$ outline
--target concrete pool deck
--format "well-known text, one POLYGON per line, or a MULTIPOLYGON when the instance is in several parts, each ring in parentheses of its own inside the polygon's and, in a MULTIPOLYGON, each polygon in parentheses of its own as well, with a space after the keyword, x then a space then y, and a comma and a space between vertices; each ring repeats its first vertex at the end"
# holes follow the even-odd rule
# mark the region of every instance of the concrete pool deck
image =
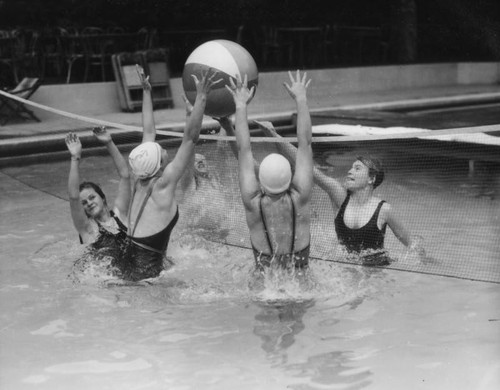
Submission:
MULTIPOLYGON (((306 71, 312 80, 309 96, 309 107, 312 113, 329 109, 379 109, 441 105, 450 103, 461 104, 500 102, 500 63, 456 63, 450 64, 434 64, 313 70, 306 71)), ((33 151, 33 145, 39 145, 39 153, 52 152, 52 144, 59 148, 66 133, 73 130, 85 135, 90 135, 90 128, 98 124, 106 124, 110 128, 122 126, 141 129, 141 112, 125 112, 120 109, 115 82, 56 85, 42 85, 29 101, 41 106, 32 108, 42 122, 28 121, 10 122, 0 128, 0 160, 12 155, 14 149, 19 156, 33 151), (45 106, 68 114, 64 116, 39 108, 45 106)), ((294 103, 283 87, 283 83, 289 80, 286 72, 260 73, 256 96, 249 106, 249 119, 272 120, 290 120, 294 112, 294 103)), ((182 79, 170 79, 175 108, 154 110, 157 129, 179 131, 183 128, 185 113, 182 97, 182 79)), ((203 123, 204 128, 214 127, 216 123, 212 118, 205 116, 203 123)))

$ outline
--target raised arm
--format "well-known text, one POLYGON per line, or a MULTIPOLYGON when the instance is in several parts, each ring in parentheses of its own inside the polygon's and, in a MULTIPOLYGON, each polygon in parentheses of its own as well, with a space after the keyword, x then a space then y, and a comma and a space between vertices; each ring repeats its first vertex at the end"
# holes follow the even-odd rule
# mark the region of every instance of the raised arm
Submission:
MULTIPOLYGON (((188 190, 190 186, 194 181, 195 149, 193 148, 189 156, 189 160, 185 170, 180 179, 179 184, 183 194, 188 190)), ((184 101, 186 110, 185 115, 185 123, 187 123, 190 119, 191 114, 193 110, 193 106, 189 101, 183 93, 182 97, 184 101)))
MULTIPOLYGON (((233 125, 230 118, 227 115, 226 117, 222 117, 218 118, 214 117, 213 119, 214 119, 219 122, 219 123, 227 136, 235 136, 235 133, 233 125)), ((238 158, 238 150, 237 146, 235 142, 229 141, 229 145, 235 157, 238 158)), ((221 135, 224 135, 224 133, 221 132, 221 135)))
MULTIPOLYGON (((333 203, 339 208, 345 199, 347 192, 340 182, 336 179, 325 175, 322 171, 315 167, 313 167, 313 177, 315 184, 327 193, 333 203)), ((294 167, 297 153, 297 148, 288 142, 279 142, 277 145, 278 150, 285 156, 294 167)), ((275 137, 281 138, 274 128, 271 122, 265 121, 254 121, 264 133, 265 135, 275 137)))
POLYGON ((72 220, 75 228, 85 242, 87 241, 86 236, 90 231, 90 224, 87 216, 86 215, 80 200, 80 193, 79 188, 80 182, 79 169, 79 165, 81 157, 82 147, 81 143, 78 137, 75 133, 70 132, 65 138, 65 142, 71 155, 71 162, 68 180, 68 191, 70 203, 70 208, 72 220))
POLYGON ((143 134, 142 142, 155 141, 156 133, 155 125, 154 121, 153 104, 152 98, 151 85, 149 81, 149 76, 146 76, 144 70, 140 65, 136 65, 136 69, 143 88, 142 116, 143 134))
POLYGON ((296 161, 295 173, 292 182, 295 187, 299 192, 303 201, 308 201, 312 192, 313 180, 313 156, 311 143, 312 141, 312 126, 307 101, 307 89, 311 80, 307 80, 307 72, 301 78, 300 71, 297 70, 295 77, 289 71, 290 84, 284 83, 285 88, 296 103, 297 115, 297 129, 298 147, 296 161))
POLYGON ((251 205, 251 201, 261 189, 254 169, 254 161, 251 146, 247 115, 247 106, 253 97, 254 91, 254 87, 249 90, 247 86, 247 76, 245 75, 243 82, 238 74, 235 84, 234 79, 230 79, 231 85, 226 87, 231 93, 234 99, 236 108, 235 117, 236 137, 238 153, 240 190, 243 202, 248 209, 251 205))
POLYGON ((113 161, 120 178, 118 192, 117 196, 114 203, 114 207, 119 214, 120 219, 124 221, 127 220, 127 215, 131 196, 130 177, 128 166, 126 161, 113 141, 111 136, 107 131, 105 127, 97 127, 93 129, 93 133, 99 142, 105 145, 113 161))
POLYGON ((182 142, 174 158, 164 171, 163 176, 175 181, 177 183, 180 179, 189 163, 192 159, 195 145, 198 140, 200 131, 202 126, 202 121, 206 105, 208 94, 214 85, 222 81, 222 79, 214 80, 218 73, 211 69, 203 74, 199 80, 196 75, 192 75, 195 82, 197 93, 191 114, 187 116, 187 120, 182 142))

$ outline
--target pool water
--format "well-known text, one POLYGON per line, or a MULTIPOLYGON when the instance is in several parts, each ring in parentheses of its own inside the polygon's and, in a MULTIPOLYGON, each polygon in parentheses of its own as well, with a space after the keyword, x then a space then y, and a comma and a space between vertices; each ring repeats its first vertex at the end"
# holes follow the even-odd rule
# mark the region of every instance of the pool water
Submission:
MULTIPOLYGON (((0 382, 1 389, 252 389, 500 389, 500 285, 418 273, 314 260, 306 286, 291 278, 267 278, 264 290, 252 290, 252 251, 211 242, 181 222, 174 231, 169 252, 177 264, 154 281, 127 285, 105 273, 98 265, 75 272, 73 263, 83 252, 71 223, 66 195, 67 161, 3 169, 0 173, 2 222, 0 226, 1 259, 0 382)), ((490 267, 498 259, 498 170, 486 169, 472 179, 461 168, 457 172, 423 165, 410 176, 406 169, 394 169, 383 192, 397 208, 410 204, 405 217, 415 223, 415 232, 423 236, 428 255, 451 266, 461 252, 474 263, 476 256, 490 267), (472 211, 456 215, 458 204, 472 211), (441 174, 455 178, 446 185, 441 174), (470 249, 470 241, 478 244, 470 249)), ((86 171, 99 166, 99 181, 112 200, 117 181, 108 157, 88 157, 86 171)), ((318 162, 335 173, 349 164, 352 156, 327 151, 318 162)), ((394 238, 388 237, 388 246, 403 261, 403 253, 394 238)), ((386 156, 389 165, 397 168, 402 163, 399 156, 386 156)))

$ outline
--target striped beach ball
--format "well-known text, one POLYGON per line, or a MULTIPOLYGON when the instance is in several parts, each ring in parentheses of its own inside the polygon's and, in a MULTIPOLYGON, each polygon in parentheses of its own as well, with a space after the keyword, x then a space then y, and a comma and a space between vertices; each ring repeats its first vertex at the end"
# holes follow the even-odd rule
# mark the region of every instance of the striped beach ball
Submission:
POLYGON ((243 79, 246 73, 248 80, 248 88, 258 85, 258 71, 256 63, 250 53, 240 45, 234 42, 227 40, 213 40, 202 44, 195 49, 190 55, 186 61, 182 76, 183 86, 186 97, 193 105, 196 97, 196 88, 195 83, 191 75, 196 74, 199 80, 202 71, 212 68, 219 71, 215 79, 222 78, 224 82, 220 82, 213 87, 208 96, 205 112, 206 115, 214 117, 222 117, 230 115, 235 112, 235 106, 233 98, 231 94, 225 87, 225 85, 230 85, 229 78, 235 78, 237 74, 243 79))

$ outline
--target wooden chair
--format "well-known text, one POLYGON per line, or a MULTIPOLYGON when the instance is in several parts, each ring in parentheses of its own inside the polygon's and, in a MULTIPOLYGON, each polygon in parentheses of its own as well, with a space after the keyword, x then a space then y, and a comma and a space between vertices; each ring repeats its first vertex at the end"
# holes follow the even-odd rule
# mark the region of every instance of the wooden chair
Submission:
MULTIPOLYGON (((0 124, 2 126, 14 119, 33 120, 40 122, 39 118, 35 116, 33 112, 26 107, 22 102, 15 100, 3 95, 0 95, 0 119, 1 117, 0 124)), ((6 92, 16 96, 27 100, 34 94, 41 84, 39 78, 31 78, 25 77, 14 89, 5 91, 6 92)))
POLYGON ((153 107, 155 108, 164 107, 169 108, 173 107, 173 98, 171 92, 168 49, 159 48, 142 51, 138 51, 131 53, 126 52, 115 54, 112 57, 118 95, 122 110, 127 111, 133 111, 140 110, 142 106, 142 100, 143 94, 141 81, 137 75, 136 64, 141 65, 149 76, 152 89, 153 107))
POLYGON ((91 74, 92 68, 98 68, 100 71, 101 81, 106 81, 106 67, 111 58, 111 54, 107 48, 110 44, 105 35, 105 31, 101 28, 97 27, 85 27, 81 32, 84 51, 85 67, 84 82, 86 82, 91 74))
POLYGON ((59 31, 61 47, 62 53, 66 63, 66 84, 70 83, 74 63, 78 60, 85 60, 85 52, 83 46, 83 40, 76 29, 72 30, 64 27, 59 27, 59 31))

